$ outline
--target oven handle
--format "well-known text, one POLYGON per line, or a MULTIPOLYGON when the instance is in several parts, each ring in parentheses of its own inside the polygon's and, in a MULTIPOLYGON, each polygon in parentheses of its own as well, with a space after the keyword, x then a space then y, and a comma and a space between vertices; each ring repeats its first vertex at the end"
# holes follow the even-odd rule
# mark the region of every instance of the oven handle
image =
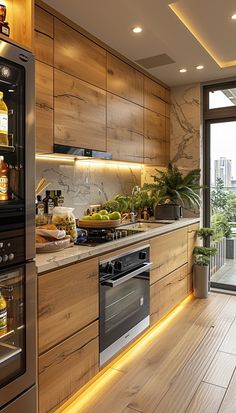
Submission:
POLYGON ((136 270, 116 280, 107 280, 102 283, 110 287, 114 287, 113 288, 121 284, 122 284, 132 278, 133 278, 142 273, 145 272, 151 268, 152 263, 148 263, 143 266, 143 267, 136 270))

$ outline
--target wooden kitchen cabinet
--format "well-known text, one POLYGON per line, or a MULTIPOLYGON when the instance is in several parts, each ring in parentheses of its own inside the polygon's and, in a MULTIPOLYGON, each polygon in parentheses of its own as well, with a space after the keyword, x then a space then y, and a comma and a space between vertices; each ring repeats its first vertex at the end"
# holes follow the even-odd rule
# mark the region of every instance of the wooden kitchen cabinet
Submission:
POLYGON ((35 77, 36 79, 36 152, 41 153, 48 153, 53 152, 53 68, 48 65, 38 61, 36 61, 35 77))
POLYGON ((53 66, 53 16, 41 8, 37 6, 35 8, 35 21, 34 44, 34 50, 36 59, 49 65, 53 66))
POLYGON ((56 68, 101 88, 106 89, 106 51, 102 48, 69 26, 60 21, 56 18, 54 18, 54 63, 56 68))
POLYGON ((198 223, 188 227, 187 240, 188 238, 188 266, 187 270, 188 274, 188 291, 189 293, 193 291, 193 251, 195 246, 199 245, 200 242, 197 236, 197 230, 199 229, 199 225, 198 223))
POLYGON ((107 91, 108 91, 139 105, 143 106, 143 75, 135 69, 129 65, 113 55, 109 53, 107 55, 107 91))
POLYGON ((144 163, 162 166, 166 166, 169 160, 169 140, 166 136, 166 119, 165 117, 145 108, 144 110, 144 163))
MULTIPOLYGON (((98 373, 99 355, 98 320, 91 324, 39 357, 39 378, 38 382, 39 388, 39 413, 46 413, 53 412, 84 385, 94 376, 98 373)), ((87 302, 87 311, 89 311, 89 302, 87 302)), ((66 321, 61 326, 62 330, 66 321)))
POLYGON ((107 151, 112 153, 113 159, 118 160, 144 163, 143 162, 143 108, 133 103, 109 93, 107 95, 107 151))
POLYGON ((162 86, 156 82, 145 76, 144 81, 144 107, 162 115, 165 116, 166 112, 165 106, 166 106, 165 102, 166 96, 166 89, 162 86))
POLYGON ((187 296, 188 292, 187 263, 160 280, 150 286, 150 305, 151 325, 152 325, 163 317, 177 305, 187 296))
POLYGON ((155 238, 151 239, 150 243, 151 249, 151 262, 153 263, 152 267, 150 285, 156 282, 170 273, 187 263, 188 256, 187 251, 187 227, 186 227, 159 236, 155 238))
POLYGON ((39 354, 43 353, 60 342, 64 340, 98 318, 99 313, 98 298, 98 260, 95 258, 76 264, 42 275, 38 277, 38 338, 39 354))
POLYGON ((56 144, 67 145, 104 151, 106 150, 106 92, 103 90, 62 72, 56 69, 54 72, 54 140, 56 144))

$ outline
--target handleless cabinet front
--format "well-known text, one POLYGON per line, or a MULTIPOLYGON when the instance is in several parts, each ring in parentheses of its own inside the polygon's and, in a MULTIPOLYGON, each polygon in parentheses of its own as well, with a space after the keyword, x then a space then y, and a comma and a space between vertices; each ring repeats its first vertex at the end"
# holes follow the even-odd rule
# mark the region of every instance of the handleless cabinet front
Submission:
POLYGON ((38 276, 38 334, 39 354, 41 354, 80 330, 98 318, 99 311, 98 302, 98 260, 96 258, 76 264, 42 275, 38 276))

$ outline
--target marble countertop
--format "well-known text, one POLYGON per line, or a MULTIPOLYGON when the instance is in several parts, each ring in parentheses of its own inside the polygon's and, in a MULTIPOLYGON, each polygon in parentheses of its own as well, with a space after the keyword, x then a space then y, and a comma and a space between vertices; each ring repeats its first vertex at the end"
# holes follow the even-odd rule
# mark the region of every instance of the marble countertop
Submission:
POLYGON ((52 253, 37 254, 36 259, 37 273, 41 273, 57 269, 63 266, 70 264, 99 255, 104 254, 110 251, 127 246, 134 243, 144 241, 159 235, 199 222, 200 218, 183 218, 181 219, 156 228, 151 228, 145 231, 141 231, 133 235, 93 247, 77 245, 58 252, 52 253))

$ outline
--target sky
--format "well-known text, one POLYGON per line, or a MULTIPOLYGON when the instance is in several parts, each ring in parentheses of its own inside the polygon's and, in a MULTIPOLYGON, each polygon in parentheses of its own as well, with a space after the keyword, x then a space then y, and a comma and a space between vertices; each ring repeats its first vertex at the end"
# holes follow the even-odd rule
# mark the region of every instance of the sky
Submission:
MULTIPOLYGON (((231 122, 227 122, 221 123, 211 124, 211 165, 212 175, 214 172, 214 160, 223 157, 232 160, 232 175, 235 180, 236 178, 236 121, 231 122)), ((218 91, 219 92, 214 92, 210 98, 210 107, 220 107, 233 106, 233 104, 222 92, 218 91)))

